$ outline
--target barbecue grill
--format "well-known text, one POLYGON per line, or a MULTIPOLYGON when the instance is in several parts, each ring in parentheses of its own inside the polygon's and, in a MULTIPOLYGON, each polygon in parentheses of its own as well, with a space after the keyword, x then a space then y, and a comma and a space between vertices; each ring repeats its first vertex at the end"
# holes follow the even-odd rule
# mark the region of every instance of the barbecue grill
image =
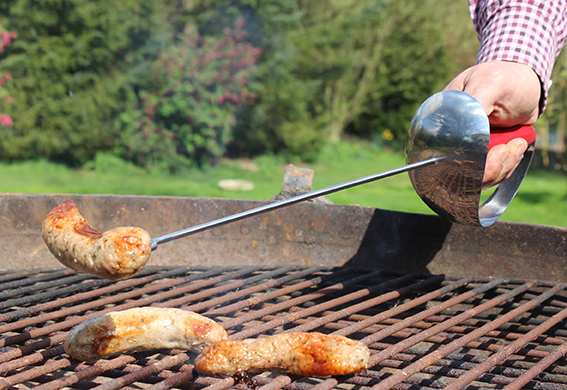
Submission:
POLYGON ((567 229, 505 222, 482 228, 454 225, 435 216, 402 213, 357 206, 320 203, 302 203, 165 244, 153 253, 148 266, 132 278, 113 283, 63 268, 48 251, 40 236, 41 221, 52 207, 65 200, 74 200, 83 214, 99 231, 126 225, 140 226, 156 236, 255 207, 266 202, 228 199, 84 195, 4 195, 0 195, 0 388, 81 389, 225 389, 229 388, 288 389, 462 389, 504 388, 509 389, 567 389, 567 229), (232 339, 255 338, 282 332, 316 331, 343 335, 367 343, 372 353, 368 370, 351 376, 324 378, 294 376, 281 372, 265 372, 259 375, 218 378, 199 375, 192 368, 195 353, 172 349, 118 354, 89 364, 66 356, 62 344, 70 329, 91 317, 107 312, 142 306, 177 307, 198 312, 223 324, 232 339))

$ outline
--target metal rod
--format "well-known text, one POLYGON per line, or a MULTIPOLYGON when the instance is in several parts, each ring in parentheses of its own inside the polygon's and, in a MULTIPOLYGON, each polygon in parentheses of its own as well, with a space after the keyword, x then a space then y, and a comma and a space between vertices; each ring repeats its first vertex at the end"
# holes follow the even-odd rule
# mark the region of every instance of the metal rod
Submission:
MULTIPOLYGON (((237 318, 232 318, 222 323, 225 328, 230 328, 261 318, 267 314, 282 311, 309 301, 314 301, 318 298, 336 293, 363 281, 374 278, 375 280, 383 272, 379 270, 374 272, 351 279, 342 281, 327 287, 320 289, 316 292, 307 294, 303 294, 297 297, 289 299, 271 306, 266 307, 237 318)), ((245 329, 237 333, 231 334, 231 339, 236 340, 248 338, 261 333, 266 329, 261 328, 265 324, 260 324, 245 329)), ((269 293, 263 295, 270 295, 269 293)))
POLYGON ((193 234, 207 230, 246 218, 298 203, 304 201, 313 199, 346 189, 378 180, 426 166, 434 164, 446 158, 446 155, 441 157, 435 157, 400 167, 332 186, 268 204, 225 217, 161 236, 151 240, 151 251, 155 250, 159 244, 164 243, 193 234))
MULTIPOLYGON (((534 308, 554 295, 565 287, 562 285, 558 285, 518 308, 517 308, 499 317, 495 320, 448 344, 444 345, 438 349, 376 385, 372 387, 372 390, 390 389, 410 376, 418 372, 424 367, 432 364, 454 351, 465 346, 471 341, 477 340, 481 336, 505 323, 534 308)), ((492 299, 479 306, 464 312, 460 315, 452 318, 445 323, 449 324, 453 323, 457 324, 463 320, 460 317, 474 316, 475 313, 483 311, 498 304, 498 301, 506 301, 523 292, 533 286, 529 282, 513 290, 508 293, 492 299)), ((482 374, 483 363, 467 373, 465 379, 469 377, 475 378, 482 374)), ((391 350, 400 351, 404 349, 401 345, 406 341, 423 337, 421 336, 414 336, 395 345, 391 350)), ((372 363, 377 364, 385 351, 371 357, 372 363)), ((444 324, 440 324, 428 330, 427 334, 437 334, 436 327, 442 328, 444 324)), ((455 390, 463 387, 455 386, 456 380, 445 387, 448 389, 455 390)), ((395 354, 386 351, 387 358, 395 354)))
POLYGON ((503 390, 514 390, 523 388, 532 380, 559 359, 563 357, 567 352, 567 341, 558 348, 552 352, 539 362, 528 370, 526 371, 513 382, 507 385, 503 390))
MULTIPOLYGON (((532 341, 538 336, 544 333, 563 320, 567 317, 567 309, 564 309, 563 311, 550 318, 544 323, 518 339, 512 343, 504 347, 496 353, 491 356, 472 370, 467 372, 449 385, 447 388, 454 389, 458 389, 463 388, 475 379, 506 359, 510 355, 517 352, 522 347, 532 341)), ((544 368, 545 370, 547 362, 545 361, 541 361, 535 365, 544 368)), ((519 389, 523 386, 513 387, 513 388, 519 389)))

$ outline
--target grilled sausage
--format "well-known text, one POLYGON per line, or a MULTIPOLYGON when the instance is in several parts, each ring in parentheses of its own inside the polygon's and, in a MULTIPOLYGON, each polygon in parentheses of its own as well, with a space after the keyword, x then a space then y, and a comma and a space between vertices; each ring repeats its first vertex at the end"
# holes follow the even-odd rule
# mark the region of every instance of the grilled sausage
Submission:
POLYGON ((113 312, 91 318, 72 329, 65 341, 64 348, 67 354, 79 360, 92 361, 117 353, 158 349, 184 349, 200 352, 207 345, 227 339, 227 333, 221 325, 210 319, 193 312, 172 308, 143 307, 113 312))
POLYGON ((286 371, 292 374, 308 376, 331 376, 351 374, 361 371, 367 368, 370 356, 369 350, 365 344, 342 336, 321 334, 322 333, 300 333, 278 334, 264 338, 235 341, 229 340, 219 342, 208 347, 195 359, 195 368, 199 373, 218 376, 233 375, 240 373, 255 373, 269 370, 286 371))
POLYGON ((80 213, 74 202, 66 201, 53 208, 44 220, 42 226, 42 236, 52 254, 64 265, 77 271, 91 274, 98 277, 113 280, 120 280, 131 276, 140 271, 149 259, 151 251, 151 239, 149 233, 142 229, 134 227, 119 227, 102 233, 94 229, 80 213))

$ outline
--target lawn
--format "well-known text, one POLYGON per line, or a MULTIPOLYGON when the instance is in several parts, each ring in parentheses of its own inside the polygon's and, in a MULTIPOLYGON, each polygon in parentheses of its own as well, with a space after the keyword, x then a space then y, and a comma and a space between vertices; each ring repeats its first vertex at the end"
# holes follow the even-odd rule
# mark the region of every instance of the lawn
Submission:
MULTIPOLYGON (((160 195, 202 197, 216 197, 250 199, 268 199, 280 192, 283 175, 287 162, 278 157, 265 156, 249 161, 238 161, 225 160, 219 166, 202 170, 189 170, 173 175, 160 172, 148 172, 108 155, 102 154, 82 169, 70 170, 64 166, 42 161, 31 161, 13 164, 0 164, 0 192, 21 193, 70 193, 160 195), (252 191, 222 191, 217 184, 221 179, 244 179, 255 183, 252 191)), ((558 172, 540 171, 531 169, 516 197, 501 219, 511 221, 567 227, 567 178, 558 172)), ((322 188, 404 165, 404 154, 391 152, 368 145, 342 143, 325 149, 317 162, 309 164, 298 164, 315 170, 314 189, 322 188)), ((360 205, 407 212, 431 213, 414 191, 407 174, 403 174, 339 192, 327 197, 335 203, 360 205)))

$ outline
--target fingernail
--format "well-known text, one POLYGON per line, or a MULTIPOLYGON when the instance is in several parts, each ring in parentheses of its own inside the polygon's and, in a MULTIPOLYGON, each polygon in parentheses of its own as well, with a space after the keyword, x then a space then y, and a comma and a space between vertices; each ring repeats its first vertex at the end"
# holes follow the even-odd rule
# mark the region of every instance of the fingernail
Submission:
POLYGON ((522 158, 527 148, 519 147, 516 152, 517 157, 518 159, 522 158))

